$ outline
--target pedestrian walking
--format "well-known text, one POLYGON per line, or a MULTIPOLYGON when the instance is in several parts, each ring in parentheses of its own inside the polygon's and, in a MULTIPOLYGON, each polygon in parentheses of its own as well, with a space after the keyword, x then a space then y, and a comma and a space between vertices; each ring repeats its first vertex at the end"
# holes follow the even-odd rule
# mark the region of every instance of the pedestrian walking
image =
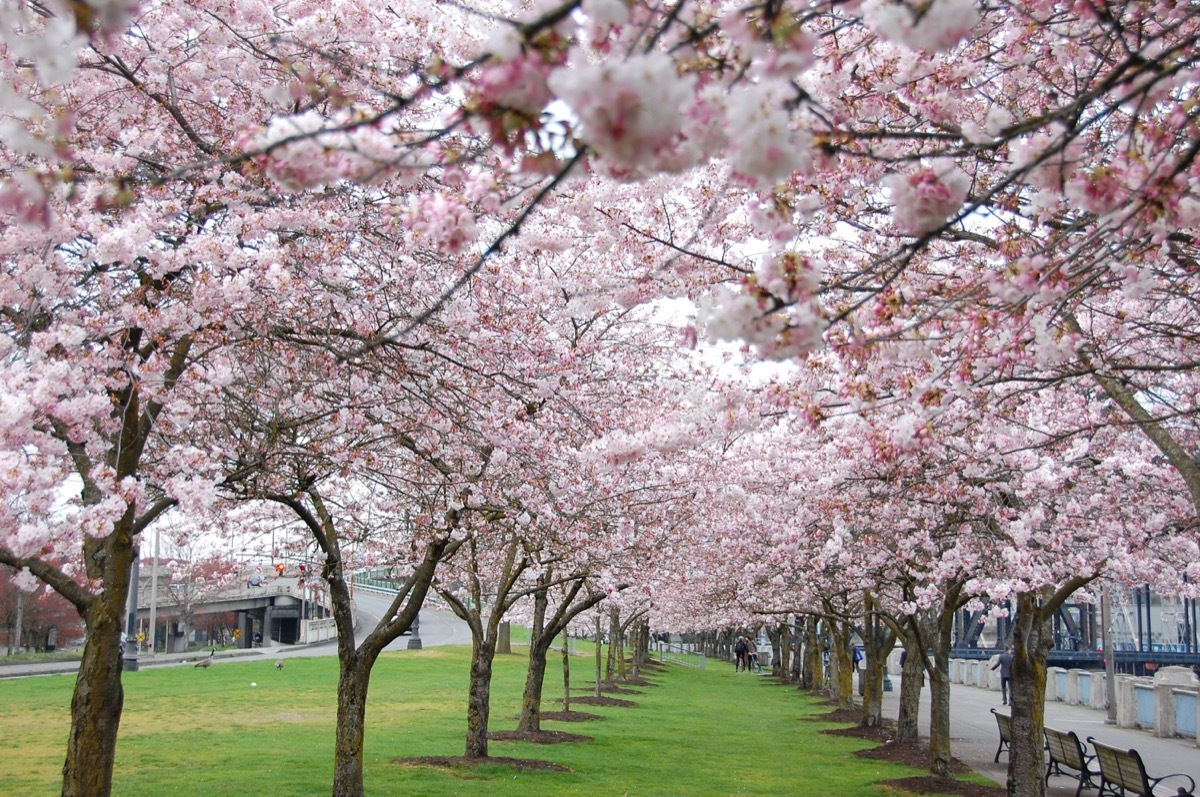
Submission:
POLYGON ((747 657, 748 647, 746 637, 739 635, 735 643, 734 650, 736 659, 735 664, 735 671, 741 671, 747 667, 747 657))
POLYGON ((1002 705, 1007 705, 1009 701, 1009 688, 1011 680, 1011 672, 1013 657, 1013 650, 1012 646, 1008 646, 1003 653, 999 655, 996 662, 990 669, 994 671, 999 669, 1001 683, 1002 705))

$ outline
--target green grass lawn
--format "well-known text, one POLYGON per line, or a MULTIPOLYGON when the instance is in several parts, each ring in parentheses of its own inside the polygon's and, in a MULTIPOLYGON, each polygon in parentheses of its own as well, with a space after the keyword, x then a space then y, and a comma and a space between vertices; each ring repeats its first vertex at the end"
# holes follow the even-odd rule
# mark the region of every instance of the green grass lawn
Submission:
MULTIPOLYGON (((852 756, 866 741, 820 734, 830 724, 813 720, 829 708, 793 689, 721 665, 703 672, 676 666, 650 674, 655 684, 620 697, 638 702, 636 707, 574 707, 603 717, 592 722, 544 723, 544 728, 591 736, 588 743, 547 745, 492 741, 491 755, 550 760, 570 768, 571 772, 520 772, 505 766, 450 770, 399 765, 397 759, 420 756, 459 756, 463 753, 468 657, 465 647, 384 654, 374 670, 368 708, 365 760, 367 793, 374 795, 484 795, 498 797, 537 795, 792 795, 868 797, 893 793, 877 781, 922 774, 919 770, 852 756)), ((205 671, 183 666, 148 668, 126 675, 126 699, 117 752, 114 792, 119 797, 159 797, 172 794, 217 797, 265 793, 272 797, 323 795, 331 790, 337 672, 336 658, 289 659, 283 671, 276 671, 271 660, 221 661, 205 671)), ((58 794, 74 675, 0 680, 0 792, 8 796, 58 794)), ((492 694, 491 730, 513 730, 525 675, 524 651, 497 659, 492 694)), ((561 672, 555 655, 548 678, 546 710, 560 709, 561 672)), ((572 683, 589 687, 593 665, 587 657, 573 658, 572 683)))

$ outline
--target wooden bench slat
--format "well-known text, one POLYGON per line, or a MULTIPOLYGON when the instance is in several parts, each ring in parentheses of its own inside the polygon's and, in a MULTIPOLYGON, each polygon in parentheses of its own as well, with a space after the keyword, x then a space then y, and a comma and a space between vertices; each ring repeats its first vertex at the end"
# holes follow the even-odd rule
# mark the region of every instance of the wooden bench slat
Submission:
POLYGON ((1092 781, 1092 777, 1101 775, 1100 771, 1091 767, 1097 756, 1087 754, 1082 743, 1074 732, 1065 732, 1046 726, 1044 730, 1048 755, 1048 760, 1046 776, 1047 782, 1052 772, 1077 778, 1079 784, 1076 791, 1076 797, 1080 795, 1084 787, 1097 789, 1097 784, 1092 781), (1061 770, 1063 766, 1078 771, 1078 776, 1061 770))
POLYGON ((998 727, 998 731, 1000 739, 998 747, 993 762, 998 763, 1000 755, 1011 744, 1011 716, 998 712, 994 707, 989 710, 995 715, 998 727))
POLYGON ((1088 737, 1088 742, 1095 748, 1101 776, 1100 793, 1101 797, 1107 792, 1116 795, 1129 793, 1143 797, 1156 797, 1155 788, 1163 781, 1170 779, 1179 779, 1187 782, 1187 786, 1180 786, 1173 794, 1179 797, 1193 797, 1195 790, 1195 782, 1191 776, 1180 773, 1176 773, 1154 777, 1149 776, 1139 753, 1134 749, 1116 748, 1099 742, 1093 737, 1088 737))

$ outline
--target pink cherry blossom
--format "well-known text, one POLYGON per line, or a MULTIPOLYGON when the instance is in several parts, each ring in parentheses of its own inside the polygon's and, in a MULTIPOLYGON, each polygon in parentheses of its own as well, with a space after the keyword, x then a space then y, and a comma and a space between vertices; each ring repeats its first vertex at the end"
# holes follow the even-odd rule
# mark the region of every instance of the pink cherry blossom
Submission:
POLYGON ((897 227, 906 234, 918 236, 925 235, 945 225, 949 218, 959 212, 969 191, 970 179, 965 173, 955 167, 941 167, 937 169, 927 167, 911 174, 893 174, 884 181, 893 207, 893 217, 897 227))

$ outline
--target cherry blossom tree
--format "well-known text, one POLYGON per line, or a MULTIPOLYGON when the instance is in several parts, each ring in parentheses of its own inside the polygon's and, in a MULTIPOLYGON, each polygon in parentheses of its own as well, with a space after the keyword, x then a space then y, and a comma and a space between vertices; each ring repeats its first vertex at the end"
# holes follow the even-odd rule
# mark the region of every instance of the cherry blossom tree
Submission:
MULTIPOLYGON (((196 627, 196 609, 214 594, 233 583, 240 575, 232 563, 218 555, 202 552, 194 541, 181 546, 168 545, 167 554, 158 562, 162 572, 158 581, 158 607, 163 614, 175 616, 179 624, 189 631, 196 627)), ((139 588, 149 591, 149 584, 140 584, 139 588)), ((146 565, 144 556, 142 567, 146 565)))
MULTIPOLYGON (((935 583, 956 583, 979 562, 931 559, 931 529, 952 529, 973 556, 999 556, 1004 572, 968 578, 964 590, 988 598, 1015 597, 1032 690, 1045 640, 1034 596, 1057 602, 1099 571, 1172 582, 1196 556, 1200 490, 1196 422, 1196 17, 1174 2, 845 2, 734 4, 703 0, 664 5, 607 1, 404 8, 369 2, 334 8, 91 0, 17 4, 1 18, 4 179, 4 379, 13 389, 5 440, 7 504, 0 562, 29 570, 80 606, 90 636, 72 728, 100 715, 112 740, 121 704, 113 652, 137 534, 174 503, 207 501, 208 458, 181 437, 204 403, 171 404, 178 385, 216 397, 230 376, 219 347, 266 336, 318 338, 278 320, 289 309, 314 324, 310 287, 348 362, 388 349, 470 349, 470 367, 509 375, 468 413, 437 410, 415 447, 444 434, 438 424, 477 419, 454 449, 476 463, 487 446, 518 462, 565 443, 532 418, 572 405, 597 439, 621 410, 611 402, 588 417, 584 369, 618 378, 598 353, 579 357, 565 341, 597 322, 578 308, 681 295, 698 306, 697 337, 743 342, 757 355, 803 365, 804 379, 777 391, 775 411, 798 427, 853 413, 869 420, 845 426, 873 470, 938 473, 901 519, 884 507, 868 526, 838 502, 840 459, 796 458, 801 483, 828 518, 783 519, 759 500, 746 520, 736 505, 782 488, 750 477, 778 463, 744 446, 697 488, 699 524, 661 557, 677 569, 654 577, 714 606, 705 622, 746 626, 761 608, 738 589, 816 562, 863 581, 880 563, 856 559, 854 535, 890 530, 923 584, 898 609, 936 605, 935 583), (402 294, 406 312, 338 316, 355 298, 344 289, 371 262, 381 264, 370 302, 402 294), (557 315, 554 342, 502 297, 565 298, 576 312, 557 315), (504 340, 504 319, 536 344, 537 356, 477 355, 472 338, 504 340), (1154 500, 1105 509, 1101 497, 1141 495, 1152 483, 1154 500), (781 523, 807 532, 771 541, 781 523), (489 301, 454 304, 472 290, 489 301), (1183 484, 1190 507, 1169 497, 1183 484)), ((500 478, 476 505, 503 509, 506 534, 520 513, 549 523, 555 491, 500 478)), ((80 758, 74 729, 63 794, 107 794, 113 741, 80 758)), ((601 454, 615 460, 683 447, 659 429, 605 439, 601 454)), ((1012 755, 1010 794, 1039 794, 1031 746, 1012 755)), ((653 611, 682 620, 689 610, 662 602, 653 611)))

